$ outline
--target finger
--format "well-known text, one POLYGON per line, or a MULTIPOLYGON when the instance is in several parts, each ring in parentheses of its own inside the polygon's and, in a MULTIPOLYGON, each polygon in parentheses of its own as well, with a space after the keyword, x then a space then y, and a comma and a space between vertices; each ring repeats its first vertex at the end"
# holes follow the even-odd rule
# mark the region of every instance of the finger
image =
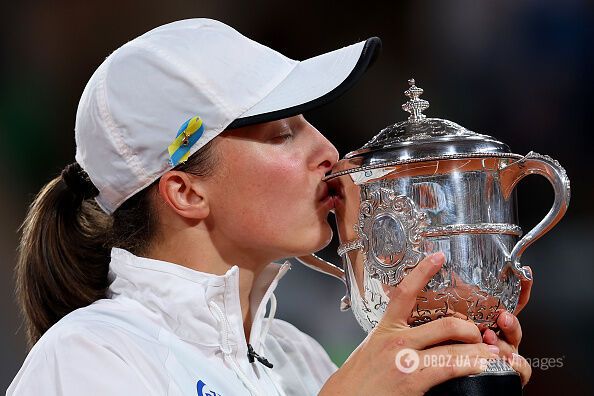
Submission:
MULTIPOLYGON (((533 280, 521 280, 521 290, 517 306, 514 312, 515 315, 518 315, 526 305, 528 302, 530 297, 532 285, 533 285, 533 280)), ((533 273, 530 267, 526 266, 529 271, 532 276, 533 273)))
POLYGON ((433 386, 444 382, 450 379, 465 376, 482 373, 485 370, 489 359, 494 359, 498 358, 498 351, 496 347, 481 343, 477 344, 452 344, 435 347, 420 352, 421 370, 418 374, 427 378, 423 379, 428 382, 433 386))
POLYGON ((500 351, 499 355, 504 358, 510 360, 512 359, 512 355, 517 352, 517 348, 502 339, 500 339, 494 331, 488 328, 483 335, 483 342, 484 342, 490 345, 494 345, 498 347, 500 351))
POLYGON ((482 335, 483 341, 484 342, 491 345, 496 345, 496 344, 499 340, 499 339, 494 331, 490 329, 486 329, 482 335))
POLYGON ((410 329, 405 330, 406 336, 409 340, 412 348, 421 350, 433 345, 448 341, 457 341, 465 343, 473 344, 482 342, 481 334, 478 328, 474 323, 455 317, 444 317, 410 329))
POLYGON ((438 252, 427 257, 418 263, 414 269, 406 275, 396 287, 391 288, 388 295, 390 300, 387 306, 386 311, 382 320, 394 323, 405 324, 407 319, 410 315, 415 304, 417 296, 423 287, 425 287, 429 281, 440 269, 445 261, 445 257, 442 252, 438 252))
POLYGON ((508 361, 514 370, 515 370, 519 373, 521 378, 522 386, 523 388, 527 384, 531 376, 532 372, 532 368, 525 358, 518 354, 514 353, 512 359, 508 361))
POLYGON ((521 326, 517 317, 508 312, 504 311, 500 313, 497 319, 497 324, 501 330, 501 337, 507 342, 517 349, 518 349, 520 343, 522 338, 522 331, 521 326))

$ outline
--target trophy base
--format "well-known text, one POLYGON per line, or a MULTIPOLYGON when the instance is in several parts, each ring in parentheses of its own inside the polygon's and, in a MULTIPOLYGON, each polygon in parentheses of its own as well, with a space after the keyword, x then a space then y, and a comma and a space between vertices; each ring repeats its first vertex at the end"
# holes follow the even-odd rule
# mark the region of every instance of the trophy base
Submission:
POLYGON ((519 375, 510 374, 504 375, 486 375, 462 377, 449 380, 430 389, 425 395, 428 396, 476 396, 522 396, 522 390, 521 381, 519 375))
POLYGON ((508 396, 522 396, 522 387, 520 375, 512 369, 509 364, 499 361, 494 361, 489 364, 486 371, 477 375, 455 378, 447 381, 432 388, 424 395, 429 396, 499 396, 503 395, 508 396))

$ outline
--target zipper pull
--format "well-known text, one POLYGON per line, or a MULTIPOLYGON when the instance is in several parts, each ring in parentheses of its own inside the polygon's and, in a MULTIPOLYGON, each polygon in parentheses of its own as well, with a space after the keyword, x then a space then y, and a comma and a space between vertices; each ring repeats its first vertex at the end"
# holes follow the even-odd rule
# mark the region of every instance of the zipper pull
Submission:
POLYGON ((254 350, 250 343, 247 344, 248 348, 248 354, 247 352, 248 360, 251 364, 255 361, 254 359, 258 360, 259 362, 269 368, 273 368, 273 364, 271 363, 265 358, 257 354, 254 350))

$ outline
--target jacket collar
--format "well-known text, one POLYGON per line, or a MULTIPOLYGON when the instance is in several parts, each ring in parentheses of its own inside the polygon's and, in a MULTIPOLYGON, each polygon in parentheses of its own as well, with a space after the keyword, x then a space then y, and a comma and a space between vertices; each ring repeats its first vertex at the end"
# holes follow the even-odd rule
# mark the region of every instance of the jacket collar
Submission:
MULTIPOLYGON (((113 299, 132 299, 148 310, 147 315, 152 321, 170 331, 180 338, 198 345, 218 347, 221 345, 221 324, 211 307, 213 302, 221 309, 229 327, 229 343, 236 352, 245 356, 247 352, 247 342, 245 338, 239 295, 239 268, 235 265, 223 275, 217 275, 201 272, 173 263, 136 256, 124 249, 112 248, 109 272, 111 282, 107 296, 113 299)), ((265 335, 263 323, 267 304, 279 281, 290 268, 290 263, 281 264, 271 263, 262 271, 254 283, 250 297, 250 305, 253 318, 250 336, 250 344, 258 351, 265 335)))

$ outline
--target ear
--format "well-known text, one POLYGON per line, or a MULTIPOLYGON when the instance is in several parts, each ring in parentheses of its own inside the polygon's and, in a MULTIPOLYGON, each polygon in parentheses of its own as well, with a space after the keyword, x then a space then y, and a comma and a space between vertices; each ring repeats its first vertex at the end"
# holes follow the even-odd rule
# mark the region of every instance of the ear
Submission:
POLYGON ((199 179, 184 172, 176 171, 169 171, 160 177, 159 186, 159 194, 167 206, 184 218, 201 220, 207 217, 209 213, 209 207, 204 189, 204 185, 199 179))

